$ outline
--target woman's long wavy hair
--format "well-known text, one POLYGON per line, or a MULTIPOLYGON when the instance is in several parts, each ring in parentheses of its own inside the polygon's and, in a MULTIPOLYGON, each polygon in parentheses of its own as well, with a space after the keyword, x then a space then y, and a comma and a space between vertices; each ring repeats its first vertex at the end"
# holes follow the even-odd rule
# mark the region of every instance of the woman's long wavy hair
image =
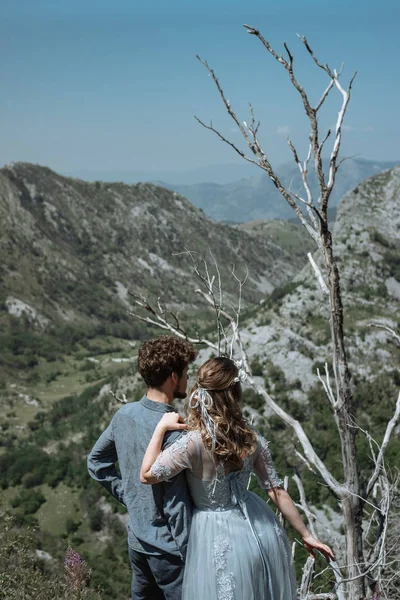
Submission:
MULTIPOLYGON (((208 360, 200 368, 197 375, 197 380, 190 393, 190 397, 199 388, 207 389, 214 403, 207 410, 217 427, 216 432, 216 441, 214 455, 218 462, 228 463, 232 469, 241 469, 244 456, 255 452, 257 445, 256 435, 243 416, 241 408, 242 398, 241 382, 234 380, 238 375, 238 369, 233 360, 223 357, 216 357, 208 360)), ((187 423, 190 430, 200 430, 205 447, 210 451, 212 447, 212 442, 203 422, 200 407, 192 408, 187 402, 186 409, 187 423)))

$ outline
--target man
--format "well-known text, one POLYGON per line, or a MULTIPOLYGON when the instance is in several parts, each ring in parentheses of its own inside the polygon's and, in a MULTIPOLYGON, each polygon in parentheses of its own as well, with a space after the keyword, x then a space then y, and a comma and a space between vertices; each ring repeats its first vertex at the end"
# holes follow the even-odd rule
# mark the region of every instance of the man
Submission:
MULTIPOLYGON (((148 387, 146 395, 138 402, 126 404, 117 411, 108 427, 97 441, 88 458, 88 468, 90 476, 99 482, 115 497, 127 507, 129 515, 128 534, 129 555, 132 567, 132 600, 180 600, 185 556, 192 509, 191 499, 184 474, 180 474, 169 482, 148 486, 140 484, 140 469, 144 455, 157 423, 166 412, 174 411, 172 404, 174 398, 186 398, 188 366, 196 359, 197 351, 190 343, 172 336, 162 336, 145 342, 139 350, 138 359, 139 372, 148 387), (115 466, 119 462, 120 476, 115 466)), ((164 443, 164 448, 174 442, 181 433, 176 431, 167 433, 164 443)))

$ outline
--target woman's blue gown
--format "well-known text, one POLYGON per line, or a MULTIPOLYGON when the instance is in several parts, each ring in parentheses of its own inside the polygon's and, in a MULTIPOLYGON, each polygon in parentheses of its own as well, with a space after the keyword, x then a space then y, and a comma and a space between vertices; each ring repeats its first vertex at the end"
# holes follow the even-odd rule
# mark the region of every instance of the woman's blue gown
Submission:
POLYGON ((152 475, 160 481, 168 480, 180 471, 185 469, 195 508, 190 532, 183 586, 182 600, 296 600, 296 580, 291 552, 285 533, 273 512, 263 499, 248 490, 251 474, 255 473, 261 487, 267 490, 282 485, 275 470, 267 443, 258 433, 258 449, 245 459, 241 470, 227 473, 223 464, 216 465, 212 455, 205 447, 199 431, 192 431, 184 435, 161 454, 151 468, 152 475))

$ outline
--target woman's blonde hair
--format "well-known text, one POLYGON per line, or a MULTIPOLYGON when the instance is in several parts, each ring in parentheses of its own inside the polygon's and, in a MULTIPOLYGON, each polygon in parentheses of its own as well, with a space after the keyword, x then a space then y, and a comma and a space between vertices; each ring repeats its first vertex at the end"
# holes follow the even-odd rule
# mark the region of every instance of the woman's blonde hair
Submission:
MULTIPOLYGON (((241 382, 237 380, 238 374, 238 369, 233 360, 223 357, 217 357, 208 360, 199 369, 196 383, 192 389, 189 397, 196 398, 196 390, 200 389, 207 390, 212 399, 212 405, 207 408, 207 412, 216 425, 216 434, 214 456, 221 461, 228 463, 232 468, 240 469, 245 456, 254 452, 257 446, 257 440, 255 432, 248 424, 243 416, 241 408, 242 396, 241 382)), ((210 434, 203 422, 201 411, 201 406, 190 401, 186 406, 187 423, 190 429, 200 430, 204 445, 208 450, 212 450, 212 442, 210 434)))

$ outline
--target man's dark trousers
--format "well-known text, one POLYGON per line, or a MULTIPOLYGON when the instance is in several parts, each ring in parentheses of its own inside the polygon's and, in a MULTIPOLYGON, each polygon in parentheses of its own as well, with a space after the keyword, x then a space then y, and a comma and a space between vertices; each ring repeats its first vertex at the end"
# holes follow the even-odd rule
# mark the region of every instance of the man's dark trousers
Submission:
POLYGON ((150 555, 139 552, 129 548, 129 554, 132 570, 131 600, 181 600, 184 568, 184 564, 180 558, 170 554, 158 555, 150 555))

